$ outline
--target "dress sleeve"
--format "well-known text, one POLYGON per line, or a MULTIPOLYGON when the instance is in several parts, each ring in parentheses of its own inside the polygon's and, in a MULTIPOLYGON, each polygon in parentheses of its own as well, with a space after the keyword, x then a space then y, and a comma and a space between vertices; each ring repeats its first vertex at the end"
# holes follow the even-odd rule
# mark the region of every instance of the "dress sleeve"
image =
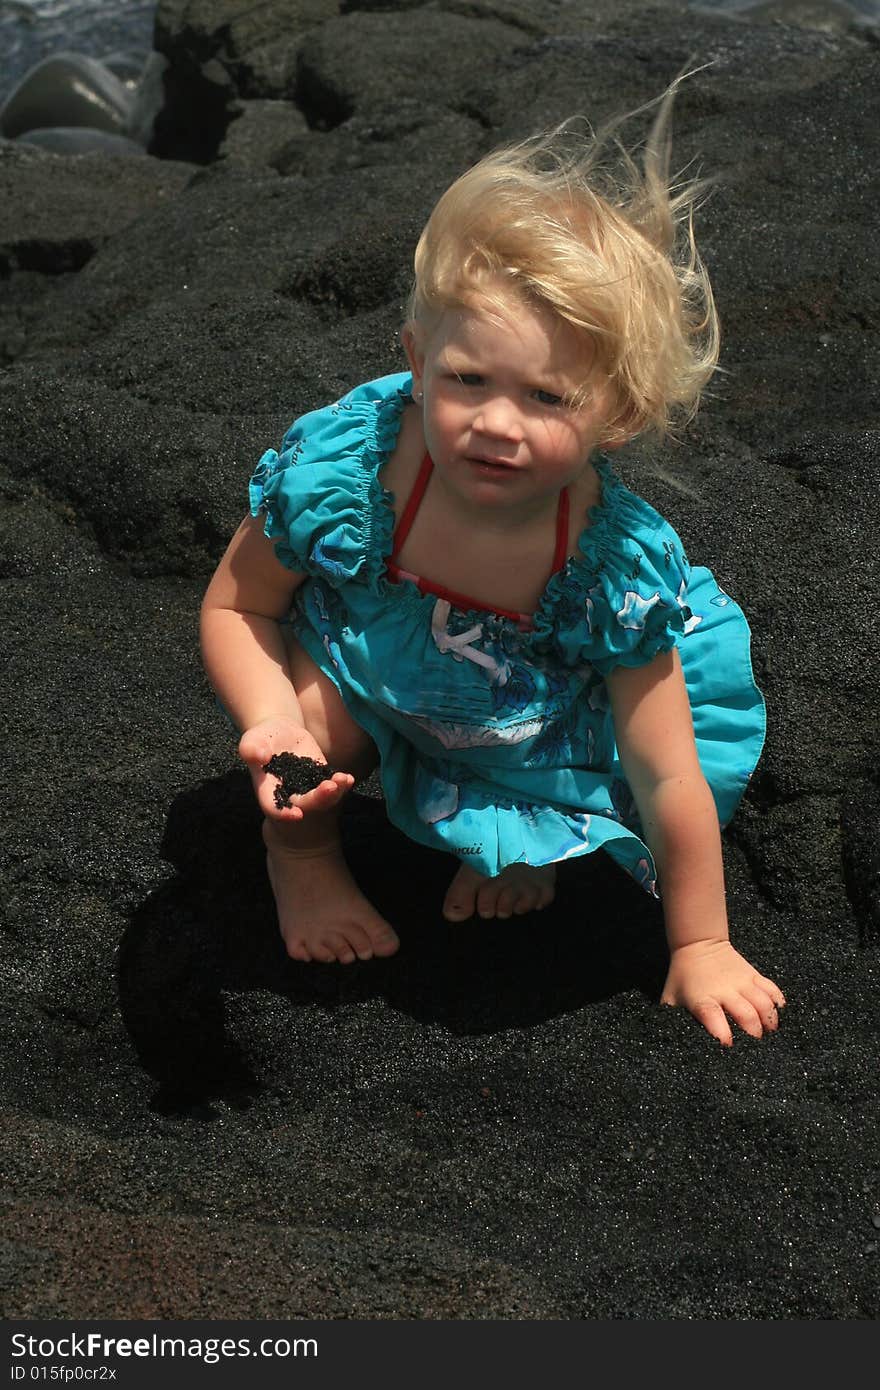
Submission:
POLYGON ((354 578, 369 582, 380 574, 393 527, 393 512, 386 504, 377 473, 396 440, 403 395, 395 383, 409 379, 393 377, 364 385, 330 406, 305 414, 295 421, 282 440, 280 450, 270 449, 262 456, 249 484, 250 515, 265 515, 264 534, 275 542, 277 556, 289 569, 323 579, 336 588, 354 578))
POLYGON ((689 631, 692 617, 687 601, 690 567, 681 540, 671 526, 649 504, 625 487, 609 469, 603 475, 605 503, 581 539, 582 557, 574 562, 566 586, 568 592, 557 608, 558 625, 556 638, 567 661, 588 663, 604 677, 617 666, 638 667, 669 650, 689 631))
POLYGON ((617 666, 636 667, 647 664, 659 654, 671 650, 685 632, 690 612, 687 606, 687 591, 690 568, 680 540, 672 528, 664 523, 662 530, 624 546, 620 554, 612 557, 600 573, 595 590, 587 593, 587 613, 590 632, 582 654, 604 676, 617 666))

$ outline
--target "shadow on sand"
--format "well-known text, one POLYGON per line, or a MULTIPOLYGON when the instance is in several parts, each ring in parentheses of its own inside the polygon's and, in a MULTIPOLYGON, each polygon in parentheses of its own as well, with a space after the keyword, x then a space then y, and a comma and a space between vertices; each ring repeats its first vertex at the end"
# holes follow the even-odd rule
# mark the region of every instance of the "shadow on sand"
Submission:
POLYGON ((161 854, 176 868, 176 877, 152 894, 134 912, 118 953, 121 1015, 143 1065, 159 1085, 152 1104, 165 1113, 210 1106, 212 1099, 246 1105, 260 1087, 260 1080, 226 1028, 223 993, 268 990, 288 999, 292 1008, 317 1002, 330 1007, 380 997, 393 1009, 456 1034, 474 1034, 532 1025, 635 988, 656 1000, 662 987, 666 957, 659 906, 601 854, 560 865, 557 897, 550 909, 504 922, 448 924, 439 911, 456 860, 413 844, 389 823, 380 799, 353 793, 343 819, 343 840, 349 863, 363 890, 400 933, 402 947, 395 957, 347 966, 304 965, 288 959, 279 935, 264 865, 258 818, 245 773, 237 771, 180 793, 169 808, 161 854))

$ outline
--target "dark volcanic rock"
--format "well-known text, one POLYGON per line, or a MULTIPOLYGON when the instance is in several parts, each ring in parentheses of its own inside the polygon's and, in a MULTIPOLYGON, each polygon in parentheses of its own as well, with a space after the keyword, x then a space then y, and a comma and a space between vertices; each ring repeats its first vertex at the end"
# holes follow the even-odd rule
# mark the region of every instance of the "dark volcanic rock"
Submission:
POLYGON ((468 114, 481 110, 504 70, 503 60, 524 40, 521 31, 491 19, 477 19, 424 7, 402 14, 358 12, 331 20, 314 31, 303 43, 298 62, 297 99, 314 129, 333 129, 358 112, 387 103, 389 91, 398 98, 427 100, 468 114))
POLYGON ((7 1315, 21 1317, 839 1319, 876 1317, 877 1081, 877 367, 876 172, 880 158, 878 47, 852 34, 735 22, 639 3, 237 4, 161 3, 157 39, 171 66, 159 148, 200 163, 63 157, 0 143, 0 535, 7 798, 0 816, 2 1064, 5 1253, 0 1280, 7 1315), (449 928, 439 910, 453 863, 409 844, 387 823, 374 781, 349 799, 342 832, 357 878, 403 938, 399 956, 338 971, 290 963, 277 936, 250 782, 198 666, 197 611, 204 583, 245 507, 247 476, 295 415, 403 362, 397 338, 420 225, 451 177, 491 145, 580 111, 594 122, 655 97, 683 64, 713 64, 684 84, 676 112, 676 158, 722 175, 696 224, 724 320, 723 372, 682 445, 629 447, 620 466, 747 609, 770 723, 765 757, 724 843, 734 940, 789 996, 778 1036, 723 1052, 682 1012, 656 1008, 666 962, 657 907, 599 857, 564 867, 557 904, 537 921, 449 928))
POLYGON ((224 139, 218 150, 218 157, 230 164, 254 171, 262 164, 273 167, 284 149, 298 136, 308 137, 308 126, 304 116, 293 103, 280 100, 239 101, 233 109, 233 118, 227 128, 224 139))
POLYGON ((52 126, 30 131, 17 137, 18 143, 45 149, 53 153, 71 155, 83 155, 91 153, 141 157, 146 154, 145 148, 137 142, 125 136, 86 126, 52 126))
MULTIPOLYGON (((72 325, 60 326, 49 307, 63 280, 82 269, 109 239, 153 208, 175 199, 193 175, 192 166, 146 158, 132 158, 90 153, 72 159, 18 143, 0 140, 0 361, 2 365, 26 353, 31 334, 43 323, 53 324, 68 345, 72 325)), ((129 264, 125 278, 130 289, 138 278, 129 264)))
POLYGON ((158 205, 173 199, 186 185, 194 172, 190 166, 148 159, 130 160, 97 154, 81 155, 75 162, 54 158, 50 152, 42 152, 10 142, 0 142, 0 276, 7 280, 12 272, 36 270, 49 275, 80 269, 108 239, 158 205))
POLYGON ((291 98, 295 95, 297 62, 303 36, 339 11, 337 0, 276 0, 271 4, 255 5, 244 0, 158 0, 154 45, 171 62, 164 76, 166 104, 154 128, 154 150, 160 155, 206 162, 215 157, 230 120, 235 116, 237 98, 291 98))

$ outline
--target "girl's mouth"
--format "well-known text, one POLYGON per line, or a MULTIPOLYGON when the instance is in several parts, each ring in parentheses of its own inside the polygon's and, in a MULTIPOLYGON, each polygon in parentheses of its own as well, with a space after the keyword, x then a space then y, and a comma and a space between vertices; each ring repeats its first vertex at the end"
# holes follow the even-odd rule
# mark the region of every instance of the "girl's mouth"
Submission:
POLYGON ((511 463, 498 459, 482 457, 471 457, 468 461, 477 468, 496 474, 507 473, 515 471, 515 467, 511 463))

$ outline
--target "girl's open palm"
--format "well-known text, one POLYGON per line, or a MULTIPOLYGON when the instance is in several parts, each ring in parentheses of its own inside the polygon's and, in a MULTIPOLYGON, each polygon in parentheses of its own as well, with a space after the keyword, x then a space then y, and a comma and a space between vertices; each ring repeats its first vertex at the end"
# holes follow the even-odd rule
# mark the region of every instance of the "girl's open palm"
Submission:
POLYGON ((354 784, 354 775, 344 772, 328 772, 328 778, 311 791, 292 797, 290 807, 279 807, 274 798, 280 779, 263 769, 275 754, 290 753, 323 764, 327 761, 320 747, 307 730, 287 716, 274 716, 247 729, 239 741, 239 755, 249 768, 258 802, 263 813, 275 820, 296 822, 310 812, 331 810, 354 784))
POLYGON ((778 1009, 785 1006, 785 996, 773 981, 761 975, 726 940, 693 942, 672 950, 669 969, 661 1000, 662 1004, 684 1006, 715 1037, 726 1046, 732 1045, 734 1039, 727 1016, 753 1037, 758 1038, 778 1028, 778 1009))

